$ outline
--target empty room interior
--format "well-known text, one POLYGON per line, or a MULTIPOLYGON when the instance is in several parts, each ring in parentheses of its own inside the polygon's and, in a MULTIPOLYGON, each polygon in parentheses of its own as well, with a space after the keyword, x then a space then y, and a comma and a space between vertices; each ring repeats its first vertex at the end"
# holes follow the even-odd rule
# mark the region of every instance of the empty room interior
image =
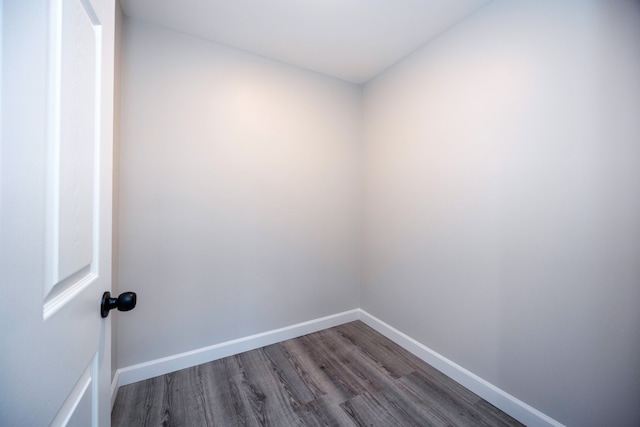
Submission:
POLYGON ((113 400, 119 387, 357 320, 364 323, 526 425, 640 426, 640 1, 624 0, 307 1, 184 1, 121 0, 116 6, 113 292, 135 291, 139 300, 135 310, 113 316, 112 364, 113 400))

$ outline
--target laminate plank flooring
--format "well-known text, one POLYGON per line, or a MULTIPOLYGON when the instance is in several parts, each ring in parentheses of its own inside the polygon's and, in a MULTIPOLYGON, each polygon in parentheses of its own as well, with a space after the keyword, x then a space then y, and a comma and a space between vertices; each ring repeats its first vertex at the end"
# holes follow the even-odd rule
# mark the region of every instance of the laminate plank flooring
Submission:
POLYGON ((315 333, 125 386, 119 389, 112 415, 113 427, 173 426, 177 427, 244 426, 365 426, 369 427, 432 426, 523 426, 515 420, 361 322, 356 321, 315 333))

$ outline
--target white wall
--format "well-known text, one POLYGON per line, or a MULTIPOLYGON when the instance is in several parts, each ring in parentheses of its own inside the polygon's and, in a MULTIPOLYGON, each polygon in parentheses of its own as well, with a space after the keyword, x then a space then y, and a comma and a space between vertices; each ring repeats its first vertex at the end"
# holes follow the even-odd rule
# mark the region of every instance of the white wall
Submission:
POLYGON ((366 85, 364 89, 364 243, 362 308, 499 387, 559 421, 573 426, 636 425, 640 417, 640 104, 640 5, 638 1, 581 0, 510 1, 494 2, 366 85))
POLYGON ((118 318, 118 366, 123 367, 359 307, 359 254, 361 127, 361 91, 357 86, 136 21, 125 19, 122 83, 122 139, 120 165, 120 289, 138 292, 138 308, 118 318))
POLYGON ((359 306, 511 394, 567 425, 634 425, 640 417, 640 303, 640 49, 640 4, 632 0, 495 1, 365 86, 363 97, 359 87, 125 18, 122 87, 120 290, 138 291, 139 303, 135 311, 119 315, 118 366, 122 367, 347 310, 359 306), (359 226, 364 225, 362 285, 359 290, 359 226), (360 158, 364 157, 364 221, 360 215, 360 158), (365 151, 360 150, 361 106, 364 113, 365 151))

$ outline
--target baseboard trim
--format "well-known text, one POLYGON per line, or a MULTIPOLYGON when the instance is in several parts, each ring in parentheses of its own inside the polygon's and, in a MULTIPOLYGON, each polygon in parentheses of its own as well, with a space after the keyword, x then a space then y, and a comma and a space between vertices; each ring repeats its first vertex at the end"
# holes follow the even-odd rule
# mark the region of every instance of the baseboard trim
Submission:
POLYGON ((501 410, 529 427, 565 427, 564 425, 478 376, 443 356, 379 319, 360 309, 360 320, 366 324, 424 361, 452 379, 478 395, 501 410))
POLYGON ((113 379, 111 389, 111 402, 113 407, 119 386, 121 386, 212 361, 336 326, 356 320, 360 320, 394 342, 519 421, 530 427, 565 427, 564 425, 499 388, 372 315, 360 308, 340 313, 222 343, 118 369, 113 379))
POLYGON ((118 381, 114 389, 112 385, 113 400, 118 387, 133 383, 212 361, 283 341, 343 324, 360 319, 360 309, 354 309, 348 311, 300 323, 290 326, 261 333, 242 338, 221 343, 186 352, 118 369, 115 377, 118 381))

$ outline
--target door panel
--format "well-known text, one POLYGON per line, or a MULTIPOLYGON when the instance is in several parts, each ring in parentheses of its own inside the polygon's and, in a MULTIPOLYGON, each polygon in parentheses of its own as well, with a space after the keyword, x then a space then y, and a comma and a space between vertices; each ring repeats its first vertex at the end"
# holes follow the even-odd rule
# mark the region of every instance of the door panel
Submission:
POLYGON ((96 279, 95 244, 94 233, 98 225, 96 192, 97 178, 96 168, 100 136, 97 132, 99 118, 100 64, 99 60, 101 47, 100 38, 101 28, 91 4, 78 0, 57 1, 52 4, 53 8, 49 33, 50 64, 49 73, 51 84, 49 99, 50 126, 47 158, 48 182, 47 272, 50 276, 45 285, 45 302, 44 313, 45 319, 96 279))
POLYGON ((110 419, 110 319, 101 319, 99 308, 102 293, 111 288, 111 220, 114 0, 23 0, 1 2, 2 36, 1 68, 0 223, 0 284, 4 306, 0 313, 0 426, 47 425, 108 426, 110 419))
POLYGON ((98 411, 94 406, 97 402, 94 398, 96 391, 94 386, 96 374, 96 365, 95 358, 85 370, 76 384, 70 392, 55 418, 51 424, 53 426, 89 426, 93 424, 92 415, 98 411))

